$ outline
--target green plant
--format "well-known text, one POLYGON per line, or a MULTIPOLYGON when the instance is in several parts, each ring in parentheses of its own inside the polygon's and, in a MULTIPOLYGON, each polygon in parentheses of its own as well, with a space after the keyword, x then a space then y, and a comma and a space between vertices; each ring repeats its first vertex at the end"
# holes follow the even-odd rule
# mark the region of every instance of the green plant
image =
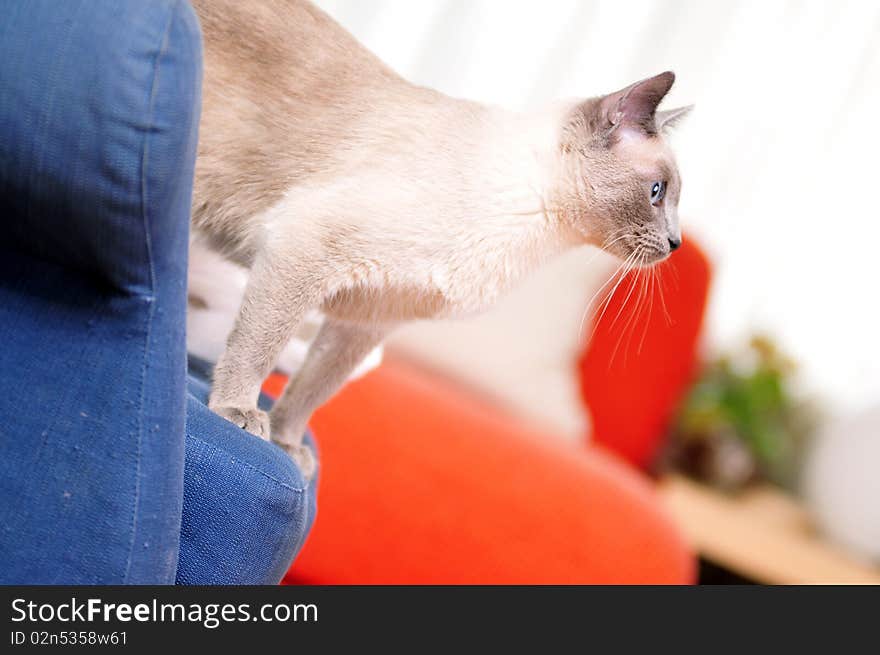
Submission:
POLYGON ((791 389, 795 363, 782 353, 770 339, 764 336, 754 336, 745 349, 722 356, 706 365, 682 404, 673 426, 669 446, 663 461, 663 468, 675 468, 723 489, 735 489, 753 480, 763 478, 789 488, 795 487, 806 442, 816 422, 816 413, 812 405, 795 397, 791 389))

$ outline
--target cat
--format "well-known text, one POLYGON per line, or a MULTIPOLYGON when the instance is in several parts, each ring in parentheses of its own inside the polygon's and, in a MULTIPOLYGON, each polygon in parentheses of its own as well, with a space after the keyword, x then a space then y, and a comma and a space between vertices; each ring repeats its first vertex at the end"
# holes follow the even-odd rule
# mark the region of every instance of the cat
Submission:
POLYGON ((316 462, 301 440, 311 413, 332 396, 353 368, 402 321, 467 315, 485 309, 526 274, 553 255, 571 247, 590 243, 638 266, 665 259, 681 242, 677 209, 682 182, 673 155, 662 135, 690 109, 657 110, 675 80, 667 71, 601 97, 558 103, 538 113, 520 114, 448 96, 403 80, 322 11, 305 0, 194 0, 204 37, 203 103, 192 212, 194 238, 251 271, 246 292, 225 349, 216 366, 208 407, 229 421, 284 448, 310 477, 316 462), (267 416, 256 404, 261 384, 302 319, 317 307, 326 318, 300 369, 267 416))

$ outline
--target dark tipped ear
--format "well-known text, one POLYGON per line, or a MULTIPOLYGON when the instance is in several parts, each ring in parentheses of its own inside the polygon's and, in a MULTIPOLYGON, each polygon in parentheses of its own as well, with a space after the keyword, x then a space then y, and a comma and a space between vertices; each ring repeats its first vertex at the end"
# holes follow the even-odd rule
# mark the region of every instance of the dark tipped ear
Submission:
POLYGON ((679 122, 687 116, 693 109, 693 105, 690 105, 682 107, 656 112, 655 117, 655 121, 656 127, 659 132, 665 132, 677 126, 679 122))
POLYGON ((605 123, 610 131, 622 128, 636 129, 647 135, 656 134, 655 119, 655 114, 657 107, 674 83, 675 75, 670 70, 655 76, 635 83, 617 92, 607 95, 601 99, 600 106, 605 123))

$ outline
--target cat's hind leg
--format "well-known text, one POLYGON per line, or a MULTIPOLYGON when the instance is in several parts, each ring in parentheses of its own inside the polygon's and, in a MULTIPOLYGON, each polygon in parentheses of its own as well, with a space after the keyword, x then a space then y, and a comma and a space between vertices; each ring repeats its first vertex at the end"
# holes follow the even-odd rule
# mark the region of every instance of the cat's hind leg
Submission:
POLYGON ((298 464, 305 475, 311 478, 315 468, 314 457, 310 450, 302 444, 307 422, 313 411, 329 399, 344 383, 354 369, 387 335, 391 326, 385 324, 377 325, 361 325, 328 317, 315 338, 300 371, 290 382, 271 411, 272 441, 285 449, 298 464))

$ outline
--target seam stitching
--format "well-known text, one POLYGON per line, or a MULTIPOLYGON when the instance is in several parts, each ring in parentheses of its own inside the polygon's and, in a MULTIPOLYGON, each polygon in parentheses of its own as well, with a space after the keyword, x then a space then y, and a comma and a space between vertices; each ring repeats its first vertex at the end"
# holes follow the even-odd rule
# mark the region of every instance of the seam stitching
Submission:
POLYGON ((140 401, 138 410, 136 451, 135 490, 131 525, 129 551, 123 578, 124 583, 128 583, 133 556, 139 510, 141 478, 141 451, 144 429, 144 406, 146 391, 146 376, 152 325, 154 316, 156 288, 147 198, 148 194, 147 177, 150 139, 153 132, 154 115, 161 60, 167 50, 172 23, 179 3, 177 0, 172 7, 162 34, 162 39, 153 63, 153 73, 148 104, 148 118, 144 137, 141 164, 141 215, 145 234, 146 252, 150 275, 150 296, 145 299, 148 304, 148 313, 146 321, 146 331, 141 369, 141 378, 140 401))
POLYGON ((308 487, 298 488, 278 479, 259 468, 248 462, 236 457, 229 451, 221 446, 209 442, 192 434, 188 429, 186 433, 189 438, 223 452, 230 456, 233 461, 242 465, 260 474, 268 479, 285 488, 296 493, 301 494, 307 491, 308 487))

